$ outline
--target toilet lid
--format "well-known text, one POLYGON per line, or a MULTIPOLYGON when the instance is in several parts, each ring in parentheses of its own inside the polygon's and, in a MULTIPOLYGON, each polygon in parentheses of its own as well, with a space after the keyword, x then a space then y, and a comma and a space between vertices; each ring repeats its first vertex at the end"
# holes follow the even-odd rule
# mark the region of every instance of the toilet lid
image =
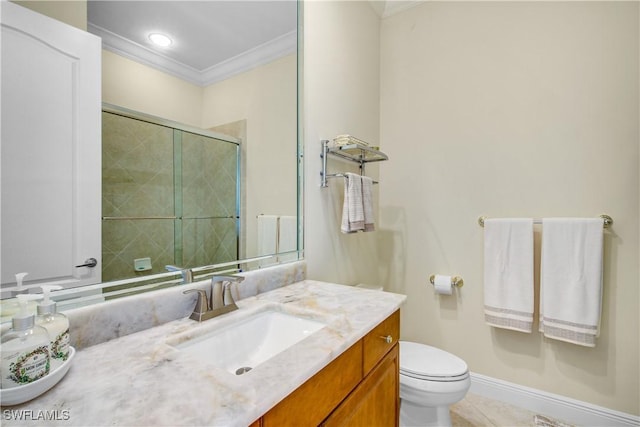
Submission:
POLYGON ((458 357, 454 355, 437 348, 417 343, 400 341, 400 372, 406 375, 416 378, 445 380, 444 379, 448 378, 452 380, 468 375, 468 367, 464 361, 458 357))

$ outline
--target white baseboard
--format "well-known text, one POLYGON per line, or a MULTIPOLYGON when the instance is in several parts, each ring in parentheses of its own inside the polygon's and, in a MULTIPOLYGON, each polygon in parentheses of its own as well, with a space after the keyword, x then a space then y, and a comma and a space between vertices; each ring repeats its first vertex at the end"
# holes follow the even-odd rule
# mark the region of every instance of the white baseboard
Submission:
POLYGON ((640 417, 594 405, 562 396, 523 386, 471 372, 471 387, 469 392, 494 399, 569 423, 586 427, 597 427, 640 426, 640 417))

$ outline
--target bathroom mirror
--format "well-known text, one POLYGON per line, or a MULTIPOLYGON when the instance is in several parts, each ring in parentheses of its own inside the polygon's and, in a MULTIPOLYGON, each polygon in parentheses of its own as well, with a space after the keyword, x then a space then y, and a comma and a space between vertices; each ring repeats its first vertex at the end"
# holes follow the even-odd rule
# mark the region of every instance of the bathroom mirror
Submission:
MULTIPOLYGON (((230 184, 237 193, 235 210, 232 215, 224 214, 235 234, 231 237, 225 232, 230 245, 222 258, 191 257, 188 261, 176 261, 176 257, 163 258, 150 255, 152 245, 158 245, 158 240, 130 218, 123 220, 129 224, 105 239, 105 233, 118 221, 112 218, 130 216, 111 206, 106 210, 103 196, 102 225, 103 250, 99 264, 108 259, 130 267, 130 276, 102 274, 104 282, 59 292, 73 298, 77 294, 97 296, 96 301, 142 291, 148 291, 182 283, 181 273, 165 271, 165 263, 193 269, 197 280, 218 271, 243 271, 298 259, 301 250, 300 201, 300 160, 302 156, 298 136, 299 99, 298 78, 302 71, 299 62, 299 25, 301 13, 298 1, 262 1, 224 1, 202 2, 180 1, 88 1, 88 31, 103 38, 102 73, 103 124, 111 123, 113 117, 128 117, 148 125, 153 122, 173 135, 176 129, 184 133, 183 146, 199 144, 185 142, 190 136, 216 138, 226 143, 228 151, 237 145, 237 157, 227 161, 237 176, 230 184), (158 31, 162 20, 159 11, 172 17, 170 33, 175 36, 174 47, 164 51, 150 46, 146 37, 151 30, 158 31), (120 247, 129 250, 118 253, 105 247, 119 240, 120 247), (204 60, 209 55, 211 62, 186 65, 189 57, 204 60), (160 82, 171 82, 161 87, 150 80, 160 76, 160 82), (188 35, 197 37, 186 43, 180 37, 188 35), (198 106, 188 100, 198 100, 198 106)), ((142 164, 158 156, 155 141, 127 154, 130 163, 142 164)), ((172 215, 161 212, 150 216, 169 217, 165 233, 176 239, 177 232, 172 215)), ((189 242, 207 233, 201 232, 204 225, 193 225, 190 238, 182 237, 182 243, 189 242)), ((212 162, 189 168, 189 173, 199 169, 216 170, 228 167, 212 162)), ((110 179, 123 182, 132 179, 130 174, 113 178, 112 171, 102 176, 110 179)), ((124 197, 138 197, 141 203, 150 193, 142 188, 145 197, 112 190, 124 197)), ((210 203, 216 205, 229 204, 216 195, 210 203)), ((37 285, 47 280, 29 281, 27 276, 26 285, 37 285)), ((112 156, 103 149, 103 160, 112 156)), ((11 297, 11 292, 2 292, 2 298, 11 297)), ((121 129, 112 131, 117 134, 130 131, 121 129)), ((10 290, 15 283, 6 283, 10 290)), ((153 223, 149 229, 159 229, 153 223)))

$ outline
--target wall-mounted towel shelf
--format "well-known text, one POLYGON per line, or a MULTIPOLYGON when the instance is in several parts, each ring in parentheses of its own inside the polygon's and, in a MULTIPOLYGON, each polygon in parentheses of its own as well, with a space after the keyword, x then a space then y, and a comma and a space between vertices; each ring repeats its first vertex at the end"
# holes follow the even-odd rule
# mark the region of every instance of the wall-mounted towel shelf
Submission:
MULTIPOLYGON (((327 173, 326 178, 343 178, 348 179, 348 176, 344 173, 337 173, 333 174, 328 174, 327 173)), ((372 180, 372 183, 375 184, 379 184, 379 182, 375 180, 372 180)), ((323 185, 323 187, 326 187, 326 185, 323 185)))
POLYGON ((332 147, 329 147, 329 140, 321 140, 322 149, 321 154, 322 163, 321 178, 321 187, 328 187, 327 178, 341 177, 345 177, 344 173, 327 174, 327 159, 329 155, 335 156, 346 160, 358 163, 360 168, 361 175, 364 175, 364 165, 368 163, 388 160, 388 156, 384 153, 374 148, 361 144, 349 144, 332 147))
MULTIPOLYGON (((603 228, 608 228, 613 224, 613 220, 611 216, 604 214, 602 214, 598 216, 604 220, 603 228)), ((488 217, 484 216, 480 216, 478 219, 478 224, 482 227, 484 227, 485 221, 488 217)), ((533 220, 534 224, 542 224, 542 219, 535 219, 533 220)))

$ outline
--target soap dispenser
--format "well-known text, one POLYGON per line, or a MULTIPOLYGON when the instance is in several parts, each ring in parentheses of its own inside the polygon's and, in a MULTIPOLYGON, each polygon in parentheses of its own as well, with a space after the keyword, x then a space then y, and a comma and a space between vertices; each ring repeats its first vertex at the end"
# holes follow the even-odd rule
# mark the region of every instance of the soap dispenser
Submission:
POLYGON ((12 328, 2 335, 0 342, 0 388, 10 388, 20 386, 35 381, 48 375, 50 370, 49 336, 46 329, 35 324, 35 316, 27 310, 28 301, 40 299, 41 295, 20 294, 16 296, 20 305, 20 312, 12 320, 12 328))
POLYGON ((29 274, 26 272, 21 272, 23 273, 19 273, 15 274, 16 282, 16 290, 12 292, 12 296, 17 296, 15 295, 29 293, 29 290, 23 288, 23 283, 24 277, 25 277, 29 274))
POLYGON ((54 369, 66 361, 69 355, 69 321, 65 315, 57 312, 57 304, 50 299, 50 291, 62 289, 62 287, 57 285, 42 285, 44 300, 38 304, 37 311, 38 315, 36 319, 36 324, 45 328, 49 334, 50 342, 50 352, 52 367, 54 369))
MULTIPOLYGON (((16 288, 10 292, 12 299, 3 300, 1 303, 1 309, 2 321, 11 319, 15 315, 20 312, 20 306, 17 299, 15 297, 20 294, 29 294, 29 289, 23 287, 23 280, 29 273, 24 272, 15 274, 16 284, 16 288)), ((29 301, 27 309, 30 312, 34 312, 36 308, 36 304, 35 301, 29 301)))

